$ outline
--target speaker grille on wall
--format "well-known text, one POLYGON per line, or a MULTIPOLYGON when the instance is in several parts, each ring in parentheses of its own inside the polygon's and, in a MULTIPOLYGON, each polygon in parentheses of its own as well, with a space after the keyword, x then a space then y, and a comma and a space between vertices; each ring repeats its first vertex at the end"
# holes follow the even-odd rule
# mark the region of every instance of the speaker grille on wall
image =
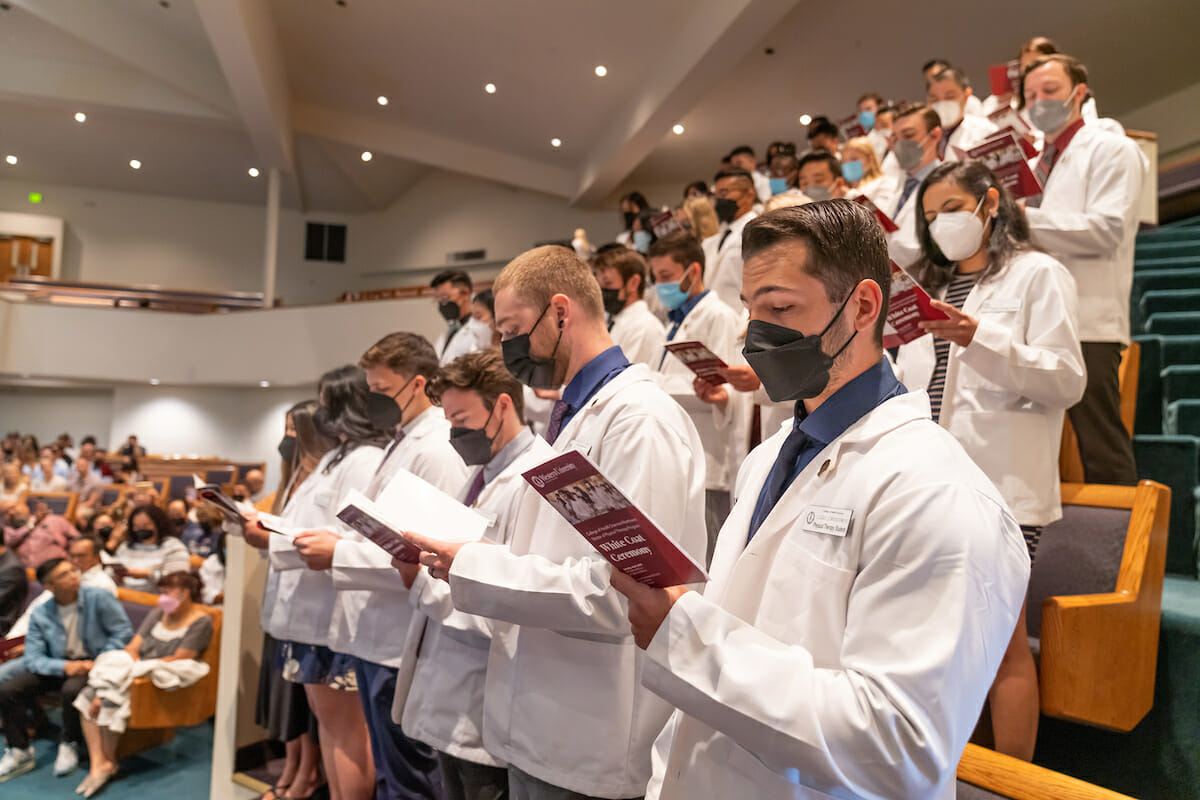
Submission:
POLYGON ((306 224, 305 243, 305 260, 344 263, 347 234, 347 225, 316 223, 310 222, 306 224))

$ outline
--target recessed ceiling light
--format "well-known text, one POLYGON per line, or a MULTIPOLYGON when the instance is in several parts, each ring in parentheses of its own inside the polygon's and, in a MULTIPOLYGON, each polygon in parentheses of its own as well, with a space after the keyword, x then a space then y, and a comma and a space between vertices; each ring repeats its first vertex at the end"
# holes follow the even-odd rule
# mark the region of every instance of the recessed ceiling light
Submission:
POLYGON ((5 158, 6 163, 10 165, 15 165, 19 162, 17 156, 13 155, 7 155, 5 158))
POLYGON ((149 381, 151 385, 153 385, 157 386, 161 383, 160 379, 156 378, 153 378, 149 381))
POLYGON ((605 77, 607 74, 607 68, 603 65, 596 66, 594 71, 596 76, 601 77, 605 77))
POLYGON ((551 139, 551 146, 557 148, 562 146, 562 140, 556 137, 551 139))
POLYGON ((803 125, 807 125, 812 122, 812 118, 809 114, 804 114, 799 117, 799 122, 803 125))
POLYGON ((132 169, 137 170, 141 168, 142 164, 139 160, 135 159, 129 161, 129 165, 132 169))
POLYGON ((381 106, 387 106, 389 101, 386 96, 381 95, 377 97, 376 102, 381 106))
POLYGON ((248 173, 250 177, 255 178, 259 176, 261 172, 256 168, 252 167, 248 169, 248 173))
POLYGON ((87 115, 83 112, 77 112, 74 116, 75 121, 79 123, 84 123, 87 119, 87 115))
POLYGON ((673 133, 677 135, 683 134, 685 129, 683 125, 676 123, 672 128, 673 133))
POLYGON ((270 382, 266 380, 263 380, 259 382, 260 387, 265 388, 269 388, 271 384, 270 383, 270 382))
POLYGON ((485 92, 489 94, 493 94, 496 92, 496 88, 495 84, 491 83, 487 83, 484 88, 485 92))
POLYGON ((363 151, 360 157, 361 157, 362 161, 367 162, 371 161, 374 155, 369 151, 363 151))

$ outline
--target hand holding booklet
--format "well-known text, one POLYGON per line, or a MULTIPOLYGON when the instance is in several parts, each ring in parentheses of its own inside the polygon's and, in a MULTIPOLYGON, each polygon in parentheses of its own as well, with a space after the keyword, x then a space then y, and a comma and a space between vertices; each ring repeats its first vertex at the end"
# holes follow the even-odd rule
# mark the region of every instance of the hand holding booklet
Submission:
POLYGON ((616 569, 642 583, 658 588, 701 582, 708 579, 703 567, 673 541, 639 509, 580 452, 572 450, 556 457, 524 473, 523 478, 616 569))
POLYGON ((714 386, 718 386, 725 383, 725 379, 721 373, 728 365, 701 342, 696 341, 669 342, 664 347, 700 378, 714 386))
POLYGON ((930 295, 907 273, 892 261, 892 278, 883 347, 890 348, 913 341, 928 333, 918 325, 923 321, 942 320, 949 319, 947 315, 933 306, 930 295))
POLYGON ((482 538, 490 524, 488 518, 408 471, 400 469, 374 502, 358 491, 351 491, 343 508, 336 513, 338 518, 396 559, 410 563, 418 563, 421 550, 404 537, 405 530, 425 534, 449 541, 462 542, 476 541, 482 538))
POLYGON ((242 527, 246 524, 248 514, 252 515, 256 510, 248 504, 237 501, 225 495, 219 485, 205 483, 198 475, 193 475, 193 484, 198 497, 216 507, 226 520, 242 527))

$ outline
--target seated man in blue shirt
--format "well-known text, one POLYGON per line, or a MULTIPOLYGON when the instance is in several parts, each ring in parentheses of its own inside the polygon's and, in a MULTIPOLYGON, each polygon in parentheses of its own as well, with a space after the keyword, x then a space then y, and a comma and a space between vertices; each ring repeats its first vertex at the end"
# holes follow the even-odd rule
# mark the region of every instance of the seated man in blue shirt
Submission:
POLYGON ((53 594, 53 602, 44 603, 32 612, 25 644, 25 670, 0 684, 0 711, 8 746, 0 760, 0 783, 31 770, 35 767, 34 751, 29 740, 26 716, 27 698, 32 694, 56 693, 61 699, 63 734, 55 764, 55 774, 68 775, 78 764, 78 748, 84 741, 78 711, 73 705, 76 696, 86 684, 94 659, 102 653, 123 648, 133 636, 132 626, 120 602, 104 589, 81 586, 79 570, 67 559, 49 559, 37 568, 37 580, 53 594))

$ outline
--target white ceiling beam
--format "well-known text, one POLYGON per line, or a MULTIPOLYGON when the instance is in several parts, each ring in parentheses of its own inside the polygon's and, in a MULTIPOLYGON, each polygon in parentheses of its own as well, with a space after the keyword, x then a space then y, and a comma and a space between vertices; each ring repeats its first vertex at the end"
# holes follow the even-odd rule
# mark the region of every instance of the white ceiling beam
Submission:
POLYGON ((275 168, 287 173, 295 172, 294 148, 289 113, 290 101, 285 70, 275 29, 267 4, 261 0, 197 0, 196 7, 247 131, 265 168, 275 168))
POLYGON ((799 0, 696 0, 681 20, 682 24, 655 59, 655 69, 643 81, 640 93, 629 101, 612 119, 584 160, 577 185, 571 195, 572 205, 598 205, 645 159, 668 132, 709 90, 742 60, 796 4, 799 0))
POLYGON ((228 89, 209 53, 189 47, 183 42, 135 16, 117 13, 109 4, 92 0, 7 0, 13 4, 67 34, 136 68, 160 82, 226 116, 233 116, 234 109, 228 89))
POLYGON ((292 106, 292 121, 297 132, 337 142, 439 168, 562 197, 570 197, 576 185, 577 177, 571 170, 546 164, 530 159, 457 140, 400 123, 373 120, 366 117, 304 104, 297 104, 292 106))

